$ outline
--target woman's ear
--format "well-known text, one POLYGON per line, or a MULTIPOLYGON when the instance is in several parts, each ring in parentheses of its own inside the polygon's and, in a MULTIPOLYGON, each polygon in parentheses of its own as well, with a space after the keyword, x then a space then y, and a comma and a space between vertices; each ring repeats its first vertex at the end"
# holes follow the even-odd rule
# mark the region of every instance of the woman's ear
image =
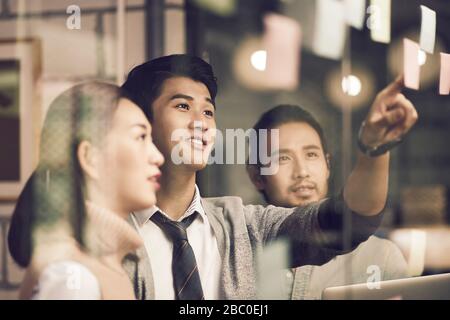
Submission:
POLYGON ((261 176, 259 171, 259 167, 255 165, 250 165, 249 163, 246 167, 247 172, 252 182, 259 191, 263 191, 265 189, 265 185, 263 177, 261 176))
POLYGON ((98 165, 99 161, 98 157, 99 157, 98 151, 89 141, 83 140, 78 146, 77 151, 77 155, 80 166, 84 174, 90 178, 96 180, 99 178, 98 165))

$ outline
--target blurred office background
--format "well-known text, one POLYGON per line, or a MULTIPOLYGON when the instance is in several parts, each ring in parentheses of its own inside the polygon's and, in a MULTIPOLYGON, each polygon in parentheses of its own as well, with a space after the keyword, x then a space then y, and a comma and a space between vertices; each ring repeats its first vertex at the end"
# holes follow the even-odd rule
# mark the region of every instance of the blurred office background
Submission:
MULTIPOLYGON (((9 258, 5 241, 9 220, 20 185, 33 168, 40 125, 51 100, 74 83, 88 79, 100 79, 122 83, 131 68, 149 59, 171 53, 188 53, 200 56, 211 63, 218 78, 217 123, 219 129, 251 128, 261 114, 277 104, 297 104, 312 112, 323 126, 331 149, 334 171, 330 184, 332 192, 339 192, 356 154, 356 134, 375 95, 402 71, 403 37, 418 40, 420 28, 420 5, 425 5, 437 12, 436 52, 422 57, 421 85, 418 91, 406 89, 405 93, 418 109, 419 121, 407 138, 392 152, 389 199, 381 232, 396 241, 407 259, 414 253, 414 235, 421 234, 420 240, 426 239, 425 252, 416 254, 423 255, 420 275, 450 271, 449 193, 450 187, 450 149, 447 144, 450 133, 450 98, 439 94, 439 52, 450 52, 450 6, 447 0, 392 0, 392 31, 390 44, 374 43, 366 26, 361 30, 350 28, 343 57, 335 60, 318 57, 312 50, 316 0, 95 0, 0 0, 0 70, 4 76, 0 78, 0 104, 18 97, 29 102, 24 106, 15 105, 12 112, 0 107, 0 141, 3 145, 0 168, 0 299, 14 299, 23 273, 9 258), (265 15, 274 12, 297 21, 302 29, 302 49, 299 55, 301 64, 298 71, 299 83, 293 90, 269 90, 258 86, 258 79, 265 66, 262 42, 265 15), (342 88, 343 77, 354 75, 357 89, 348 100, 342 88), (68 27, 68 18, 74 15, 73 4, 81 9, 80 29, 68 27), (20 65, 29 79, 26 85, 18 77, 14 53, 25 61, 20 65), (27 146, 29 159, 25 159, 20 144, 27 146), (29 96, 24 98, 19 93, 24 87, 29 96), (29 124, 24 132, 20 122, 29 124)), ((246 204, 265 203, 248 179, 244 165, 212 164, 199 175, 198 182, 203 196, 233 195, 242 197, 246 204)))

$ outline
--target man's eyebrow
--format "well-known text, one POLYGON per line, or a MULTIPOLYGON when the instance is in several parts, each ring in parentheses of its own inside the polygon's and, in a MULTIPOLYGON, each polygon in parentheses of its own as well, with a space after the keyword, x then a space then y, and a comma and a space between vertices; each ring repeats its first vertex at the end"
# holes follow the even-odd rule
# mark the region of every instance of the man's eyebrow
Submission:
POLYGON ((169 100, 182 99, 190 100, 190 101, 194 100, 194 98, 188 95, 179 93, 178 94, 174 94, 169 100))
POLYGON ((215 107, 215 105, 213 101, 211 101, 213 100, 207 97, 205 97, 205 100, 209 103, 215 107))
MULTIPOLYGON (((195 100, 194 99, 193 97, 185 94, 179 93, 175 94, 169 99, 169 101, 177 99, 185 99, 191 101, 195 100)), ((205 97, 205 101, 209 103, 215 107, 215 105, 211 98, 207 97, 205 97)))
MULTIPOLYGON (((295 153, 295 151, 291 149, 287 148, 280 148, 282 149, 275 150, 274 154, 275 153, 280 154, 284 153, 284 154, 288 153, 289 154, 295 153)), ((301 148, 304 150, 321 150, 321 148, 317 145, 307 145, 301 148)))
POLYGON ((308 150, 312 149, 321 150, 321 147, 317 145, 307 145, 303 147, 304 150, 308 150))
POLYGON ((274 154, 275 153, 279 154, 284 153, 293 153, 293 150, 285 148, 283 148, 281 149, 275 150, 274 154))

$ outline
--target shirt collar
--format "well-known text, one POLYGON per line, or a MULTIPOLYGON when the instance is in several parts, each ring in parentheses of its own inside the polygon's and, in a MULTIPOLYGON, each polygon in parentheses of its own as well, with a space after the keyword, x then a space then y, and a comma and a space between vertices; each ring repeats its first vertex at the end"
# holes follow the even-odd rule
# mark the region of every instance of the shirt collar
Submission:
MULTIPOLYGON (((180 221, 197 211, 203 219, 207 219, 205 212, 201 203, 201 196, 197 185, 195 185, 195 189, 193 198, 188 208, 182 216, 177 220, 180 221)), ((147 223, 154 213, 160 211, 164 216, 168 217, 166 213, 162 211, 157 205, 152 207, 141 211, 137 211, 133 213, 140 227, 147 223)))

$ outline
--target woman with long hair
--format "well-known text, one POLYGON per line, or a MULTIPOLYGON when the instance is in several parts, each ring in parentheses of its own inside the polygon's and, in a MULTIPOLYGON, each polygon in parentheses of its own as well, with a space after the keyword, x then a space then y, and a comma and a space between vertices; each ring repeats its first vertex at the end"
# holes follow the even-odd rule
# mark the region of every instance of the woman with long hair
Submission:
POLYGON ((39 163, 19 197, 13 216, 8 240, 11 253, 16 262, 27 269, 20 293, 21 299, 135 299, 133 287, 122 265, 123 258, 143 244, 137 232, 126 220, 130 212, 155 206, 160 172, 158 168, 163 162, 163 158, 153 143, 151 137, 151 126, 144 114, 127 96, 125 92, 115 85, 98 82, 87 82, 73 87, 57 97, 49 107, 43 127, 40 144, 39 163))

